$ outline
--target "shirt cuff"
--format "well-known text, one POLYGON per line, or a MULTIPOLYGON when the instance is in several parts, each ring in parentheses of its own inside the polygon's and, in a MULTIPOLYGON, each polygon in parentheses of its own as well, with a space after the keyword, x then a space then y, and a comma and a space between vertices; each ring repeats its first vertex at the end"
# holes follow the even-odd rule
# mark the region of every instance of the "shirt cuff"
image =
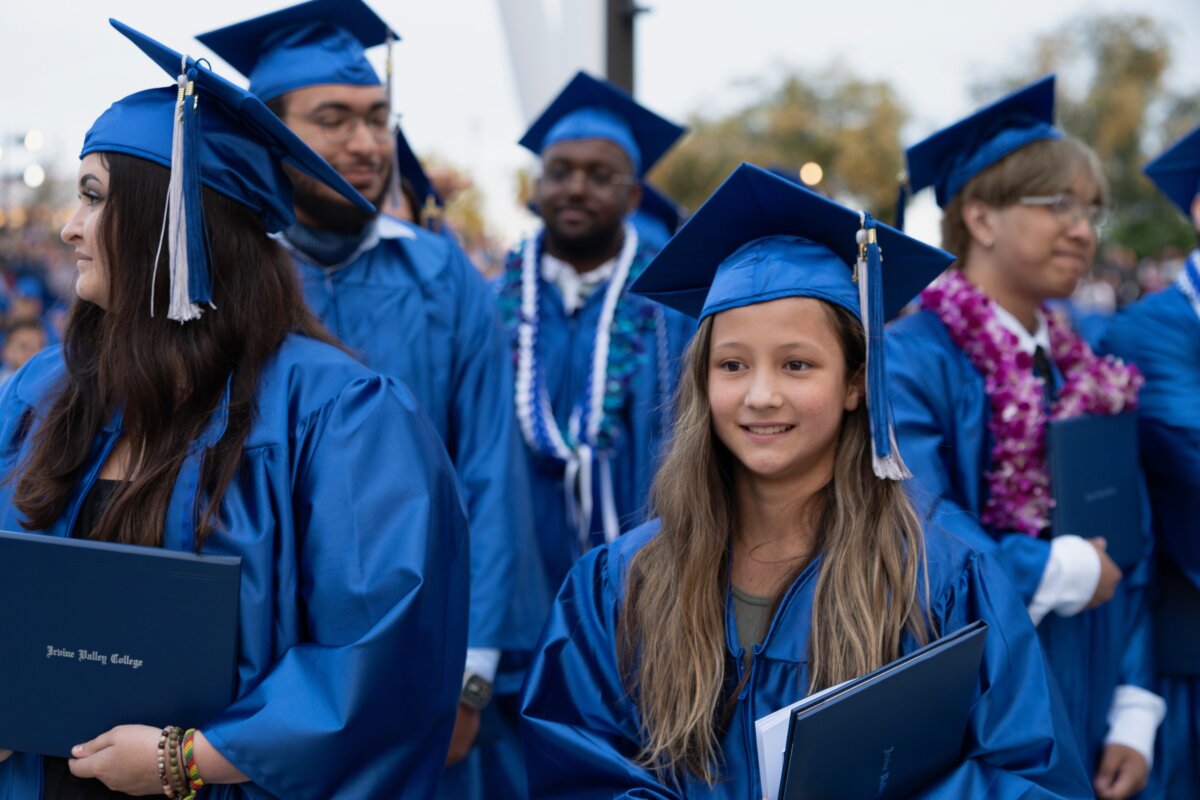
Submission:
POLYGON ((478 675, 490 683, 494 684, 501 653, 500 649, 484 648, 469 648, 467 652, 464 673, 464 680, 467 675, 474 674, 478 675))
POLYGON ((1101 575, 1101 561, 1098 553, 1091 543, 1079 536, 1063 535, 1051 540, 1049 557, 1040 582, 1027 610, 1035 626, 1051 611, 1063 616, 1072 616, 1085 609, 1093 597, 1101 575))
POLYGON ((1115 690, 1108 717, 1109 730, 1105 744, 1120 744, 1134 749, 1145 758, 1148 766, 1152 766, 1156 732, 1165 715, 1166 705, 1163 699, 1149 691, 1133 685, 1120 685, 1115 690))

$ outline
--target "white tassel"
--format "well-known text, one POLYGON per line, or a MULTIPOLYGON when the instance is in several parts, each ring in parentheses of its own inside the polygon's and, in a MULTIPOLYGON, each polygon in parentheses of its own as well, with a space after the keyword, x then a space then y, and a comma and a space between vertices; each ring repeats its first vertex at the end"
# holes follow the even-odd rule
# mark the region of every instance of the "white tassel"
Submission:
POLYGON ((184 97, 187 81, 185 57, 178 80, 178 96, 173 127, 171 169, 168 193, 168 237, 167 241, 169 261, 170 295, 168 318, 181 323, 200 318, 202 311, 198 306, 190 302, 188 284, 187 231, 184 192, 184 135, 183 131, 184 97))

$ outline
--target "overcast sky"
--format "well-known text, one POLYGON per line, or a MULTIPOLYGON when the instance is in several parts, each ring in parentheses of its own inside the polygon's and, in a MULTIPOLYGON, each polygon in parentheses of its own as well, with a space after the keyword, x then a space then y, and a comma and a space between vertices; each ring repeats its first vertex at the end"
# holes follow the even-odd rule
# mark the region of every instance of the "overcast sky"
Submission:
MULTIPOLYGON (((852 3, 804 0, 638 0, 652 10, 638 19, 636 94, 640 100, 666 116, 681 119, 694 112, 716 114, 737 104, 739 79, 768 78, 785 65, 818 70, 838 59, 864 78, 888 78, 914 114, 905 138, 914 140, 971 110, 970 83, 1001 69, 1011 69, 1036 37, 1087 10, 1141 12, 1162 21, 1171 38, 1176 59, 1167 77, 1169 85, 1187 89, 1200 85, 1200 0, 1006 0, 997 3, 966 0, 858 0, 852 3)), ((47 147, 41 155, 55 175, 73 174, 82 133, 115 98, 163 82, 163 75, 105 22, 111 15, 191 55, 209 55, 192 37, 195 33, 279 8, 285 0, 213 0, 185 4, 148 0, 5 0, 0 35, 0 145, 11 153, 11 138, 32 126, 46 131, 47 147)), ((531 160, 515 143, 527 123, 521 114, 497 0, 367 0, 404 38, 396 49, 396 101, 411 142, 420 154, 434 153, 476 174, 487 195, 489 213, 511 234, 523 225, 510 200, 513 171, 531 160)), ((932 225, 937 213, 915 209, 918 228, 932 225)), ((238 81, 223 63, 213 58, 219 72, 238 81)), ((542 0, 549 8, 574 0, 542 0)))

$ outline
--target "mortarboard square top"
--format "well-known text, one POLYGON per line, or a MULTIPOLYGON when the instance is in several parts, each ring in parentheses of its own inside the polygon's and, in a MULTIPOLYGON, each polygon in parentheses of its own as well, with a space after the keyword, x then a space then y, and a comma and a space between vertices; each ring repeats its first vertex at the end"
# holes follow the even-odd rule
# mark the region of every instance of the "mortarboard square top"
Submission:
POLYGON ((312 85, 339 84, 379 86, 381 81, 365 55, 365 49, 399 38, 379 16, 360 0, 312 0, 200 35, 196 38, 250 79, 250 92, 266 102, 296 89, 312 85))
POLYGON ((1055 76, 1049 75, 979 110, 958 122, 935 133, 906 151, 909 190, 914 193, 930 186, 934 186, 939 207, 945 208, 966 183, 981 172, 1016 150, 1038 140, 1062 138, 1062 132, 1054 126, 1054 98, 1055 76))
POLYGON ((644 107, 622 89, 607 81, 597 79, 581 71, 575 76, 524 134, 519 143, 539 156, 546 148, 559 141, 598 138, 611 141, 627 153, 638 176, 644 174, 684 134, 684 129, 644 107))
POLYGON ((1200 127, 1197 127, 1145 166, 1142 170, 1168 198, 1190 219, 1194 200, 1200 192, 1200 127))
MULTIPOLYGON (((631 290, 699 319, 723 310, 791 296, 814 297, 842 306, 861 318, 858 286, 853 279, 858 253, 857 235, 863 223, 859 213, 755 165, 743 164, 737 168, 651 262, 631 290)), ((875 223, 882 260, 882 294, 884 318, 892 318, 953 261, 953 256, 882 224, 875 223)))
MULTIPOLYGON (((269 233, 285 229, 294 221, 291 181, 281 168, 283 161, 326 184, 363 209, 373 211, 374 207, 255 97, 187 57, 187 72, 195 86, 199 129, 197 155, 201 182, 255 211, 269 233)), ((174 123, 178 91, 174 86, 141 91, 116 102, 98 118, 86 135, 80 157, 93 152, 121 152, 171 168, 174 123)), ((116 20, 109 20, 113 26, 174 78, 180 73, 186 57, 116 20)))

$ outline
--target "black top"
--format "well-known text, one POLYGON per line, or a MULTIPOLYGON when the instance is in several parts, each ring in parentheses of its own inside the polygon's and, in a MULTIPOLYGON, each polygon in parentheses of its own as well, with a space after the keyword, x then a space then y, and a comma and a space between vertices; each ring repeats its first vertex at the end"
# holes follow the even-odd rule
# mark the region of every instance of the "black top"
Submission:
MULTIPOLYGON (((123 800, 133 796, 109 790, 100 780, 78 778, 69 771, 67 758, 47 756, 43 758, 44 767, 43 800, 123 800)), ((99 479, 86 496, 79 510, 72 533, 72 538, 90 539, 97 524, 121 481, 99 479)))

